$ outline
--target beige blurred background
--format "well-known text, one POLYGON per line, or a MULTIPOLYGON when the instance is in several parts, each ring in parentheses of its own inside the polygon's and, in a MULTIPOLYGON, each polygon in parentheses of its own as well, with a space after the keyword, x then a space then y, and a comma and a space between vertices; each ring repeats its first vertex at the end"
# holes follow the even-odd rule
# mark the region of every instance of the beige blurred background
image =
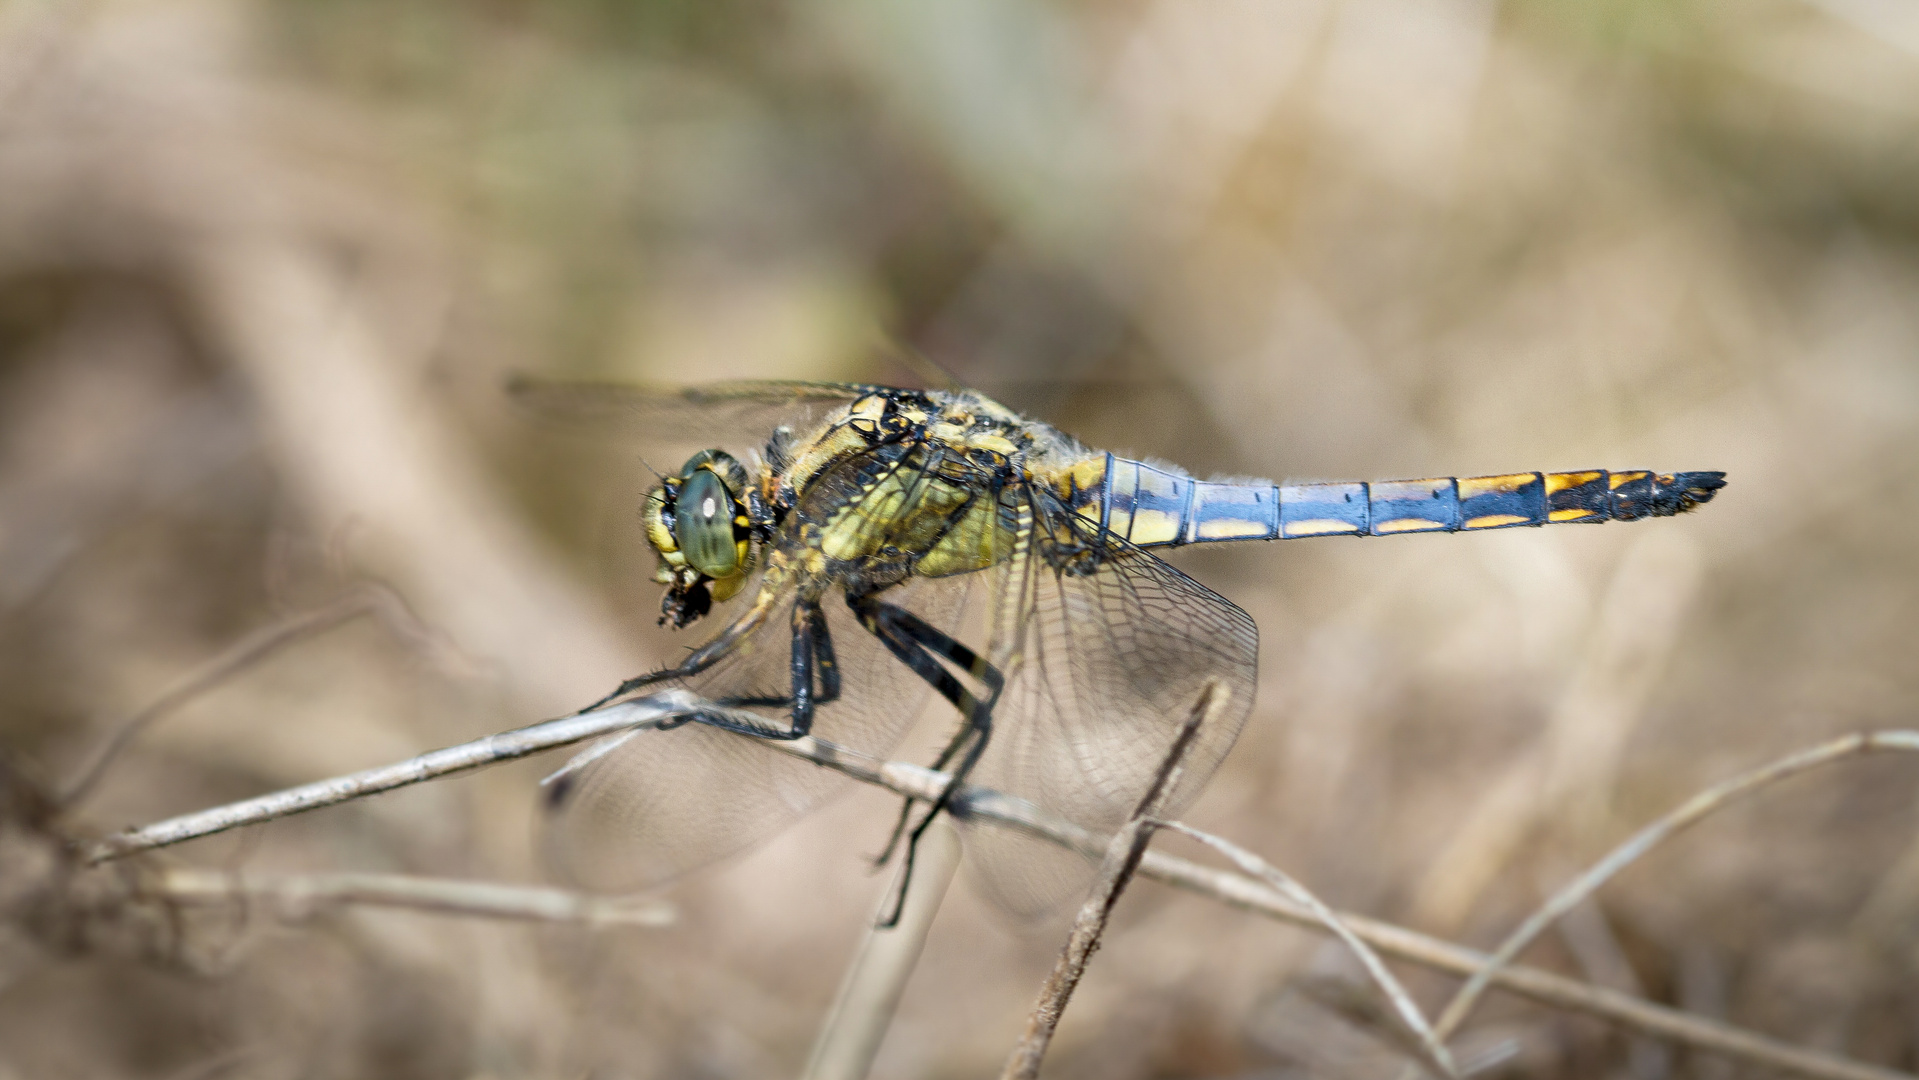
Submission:
MULTIPOLYGON (((0 8, 0 736, 14 769, 58 786, 123 718, 246 635, 378 581, 401 600, 254 665, 146 733, 61 829, 99 832, 381 762, 574 708, 685 644, 652 628, 657 599, 606 530, 632 503, 630 445, 530 423, 500 393, 510 371, 683 383, 731 376, 919 381, 912 354, 1095 445, 1178 461, 1198 473, 1353 479, 1589 467, 1728 470, 1730 489, 1680 521, 1181 553, 1174 561, 1250 611, 1262 627, 1260 699, 1246 735, 1191 819, 1269 857, 1338 905, 1484 947, 1612 843, 1705 785, 1830 735, 1919 722, 1919 486, 1919 9, 1889 0, 1553 4, 1520 0, 816 3, 16 1, 0 8)), ((50 880, 0 863, 0 1077, 779 1077, 795 1073, 885 882, 866 871, 894 809, 857 791, 762 849, 674 887, 677 927, 593 932, 400 913, 228 911, 134 931, 50 880)), ((1805 777, 1711 820, 1623 878, 1528 955, 1532 962, 1790 1040, 1909 1070, 1919 1066, 1919 762, 1874 759, 1805 777)), ((1349 969, 1320 939, 1142 883, 1127 899, 1048 1063, 1053 1077, 1384 1077, 1398 1059, 1332 992, 1349 969)), ((535 882, 533 792, 553 756, 177 848, 167 862, 268 873, 353 868, 535 882)), ((1011 927, 962 886, 943 911, 875 1075, 956 1078, 998 1069, 1059 939, 1058 927, 1011 927)), ((1495 997, 1467 1041, 1512 1050, 1495 1076, 1729 1076, 1726 1063, 1629 1038, 1593 1022, 1495 997)), ((1452 984, 1408 975, 1430 1007, 1452 984)))

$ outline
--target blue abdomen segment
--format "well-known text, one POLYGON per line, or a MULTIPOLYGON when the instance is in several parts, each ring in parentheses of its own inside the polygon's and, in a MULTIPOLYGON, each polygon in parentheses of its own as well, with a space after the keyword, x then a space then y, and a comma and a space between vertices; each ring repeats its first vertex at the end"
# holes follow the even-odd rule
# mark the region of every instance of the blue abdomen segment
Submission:
POLYGON ((1107 455, 1101 499, 1080 511, 1138 547, 1219 541, 1481 530, 1560 523, 1595 523, 1679 514, 1709 500, 1724 484, 1723 472, 1658 474, 1643 470, 1505 474, 1491 476, 1279 485, 1260 482, 1203 482, 1150 464, 1107 455))
POLYGON ((1268 483, 1229 483, 1201 481, 1142 462, 1108 455, 1106 461, 1103 498, 1099 502, 1099 521, 1105 529, 1137 546, 1277 538, 1279 516, 1278 489, 1268 483))

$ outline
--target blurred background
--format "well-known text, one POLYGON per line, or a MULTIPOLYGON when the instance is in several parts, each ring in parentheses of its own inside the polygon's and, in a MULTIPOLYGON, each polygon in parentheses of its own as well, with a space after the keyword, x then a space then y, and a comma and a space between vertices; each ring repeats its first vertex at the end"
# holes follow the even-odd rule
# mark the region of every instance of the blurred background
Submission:
MULTIPOLYGON (((1173 561, 1252 613, 1262 629, 1260 699, 1245 736, 1190 819, 1270 858, 1335 904, 1483 947, 1627 833, 1710 783, 1831 735, 1919 723, 1919 485, 1919 9, 1887 0, 1551 4, 1520 0, 818 2, 14 2, 0 8, 0 744, 14 776, 0 841, 0 1077, 777 1077, 795 1073, 886 881, 867 872, 895 807, 856 791, 763 848, 670 888, 677 926, 600 932, 367 910, 132 919, 105 873, 61 878, 37 837, 102 832, 397 758, 575 708, 687 643, 657 630, 649 560, 616 542, 638 499, 631 443, 530 422, 501 393, 512 371, 675 384, 741 376, 925 383, 915 356, 1096 446, 1174 460, 1199 473, 1350 479, 1576 468, 1726 469, 1732 486, 1701 513, 1669 522, 1179 553, 1173 561), (386 600, 243 670, 147 730, 68 814, 49 823, 20 791, 70 785, 113 728, 241 639, 373 588, 386 600)), ((1919 762, 1885 759, 1836 766, 1714 817, 1626 875, 1529 954, 1529 961, 1801 1044, 1919 1069, 1919 762)), ((1384 1076, 1394 1047, 1342 1001, 1349 967, 1318 938, 1141 882, 1127 897, 1048 1061, 1054 1077, 1384 1076)), ((556 755, 172 849, 159 862, 254 872, 381 870, 536 883, 534 791, 556 755)), ((875 1075, 954 1078, 997 1071, 1059 943, 1059 926, 1012 926, 962 886, 943 910, 875 1075)), ((1495 995, 1466 1042, 1504 1052, 1503 1075, 1727 1076, 1728 1065, 1495 995)), ((1453 984, 1408 974, 1429 1007, 1453 984)))

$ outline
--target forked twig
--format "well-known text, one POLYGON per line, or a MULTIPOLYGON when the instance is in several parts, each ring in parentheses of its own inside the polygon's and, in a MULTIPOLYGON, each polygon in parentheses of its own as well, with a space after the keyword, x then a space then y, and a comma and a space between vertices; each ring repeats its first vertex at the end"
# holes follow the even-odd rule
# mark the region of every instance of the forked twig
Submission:
POLYGON ((546 922, 579 923, 595 929, 618 926, 666 926, 677 918, 671 905, 656 899, 598 897, 563 889, 394 874, 362 873, 324 873, 285 875, 258 875, 176 868, 161 871, 144 890, 158 898, 185 905, 210 905, 235 902, 269 903, 284 917, 305 917, 318 908, 347 904, 415 909, 443 914, 546 922))
POLYGON ((1457 1064, 1418 1006, 1378 956, 1341 917, 1290 876, 1246 850, 1223 839, 1178 822, 1166 822, 1163 827, 1178 832, 1215 849, 1232 861, 1244 873, 1258 878, 1283 895, 1308 910, 1355 955, 1377 987, 1384 994, 1424 1056, 1424 1064, 1443 1077, 1458 1078, 1457 1064))
POLYGON ((1225 693, 1217 682, 1207 683, 1134 812, 1106 846, 1097 885, 1078 912, 1071 931, 1029 1017, 1027 1028, 1002 1072, 1002 1080, 1036 1080, 1042 1060, 1065 1009, 1103 935, 1104 929, 1117 900, 1137 869, 1165 807, 1184 771, 1184 762, 1204 721, 1211 715, 1215 701, 1225 693))
POLYGON ((1434 1028, 1442 1040, 1457 1031, 1497 974, 1559 918, 1591 896, 1601 886, 1656 847, 1711 814, 1738 799, 1791 776, 1851 756, 1889 750, 1919 752, 1919 732, 1897 730, 1852 734, 1790 755, 1720 783, 1693 796, 1672 811, 1646 826, 1552 896, 1496 948, 1479 971, 1475 972, 1442 1013, 1434 1028))

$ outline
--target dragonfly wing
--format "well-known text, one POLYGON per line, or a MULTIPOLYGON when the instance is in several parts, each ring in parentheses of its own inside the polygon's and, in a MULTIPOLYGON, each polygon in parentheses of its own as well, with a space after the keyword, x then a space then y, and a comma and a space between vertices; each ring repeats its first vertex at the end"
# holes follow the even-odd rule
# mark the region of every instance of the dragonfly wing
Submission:
POLYGON ((860 397, 868 388, 852 384, 756 381, 727 382, 687 388, 671 388, 605 381, 561 380, 521 375, 510 379, 505 392, 520 410, 542 424, 587 433, 623 436, 661 443, 700 442, 722 432, 730 439, 762 446, 782 425, 800 434, 814 427, 829 410, 860 397))
MULTIPOLYGON (((1253 620, 1237 606, 1150 554, 1107 534, 1064 508, 1046 505, 1041 494, 1027 556, 1003 566, 995 599, 993 657, 1008 681, 995 712, 995 732, 974 782, 1008 792, 1098 833, 1110 833, 1134 811, 1208 684, 1215 686, 1214 706, 1192 749, 1166 812, 1174 815, 1195 800, 1238 736, 1252 704, 1256 679, 1257 631, 1253 620)), ((1017 916, 1038 917, 1081 894, 1092 875, 1092 864, 1009 829, 970 829, 977 880, 994 901, 1017 916)))
MULTIPOLYGON (((562 877, 597 891, 630 891, 650 887, 767 840, 849 785, 842 775, 779 751, 764 740, 691 723, 670 730, 641 732, 605 749, 619 735, 588 748, 549 789, 543 841, 550 864, 562 877)), ((816 707, 814 735, 873 756, 887 757, 918 713, 929 689, 857 623, 845 604, 830 594, 821 604, 843 680, 840 699, 816 707)), ((790 693, 791 613, 797 590, 789 589, 772 615, 713 668, 676 684, 710 699, 783 697, 790 693)), ((959 618, 969 586, 965 578, 918 582, 888 592, 888 597, 938 626, 959 618)), ((783 707, 754 707, 769 729, 787 729, 791 720, 783 707)))
POLYGON ((542 496, 585 511, 565 521, 569 531, 593 545, 599 589, 617 606, 638 615, 636 622, 651 622, 662 595, 655 574, 659 560, 647 537, 642 511, 647 492, 696 452, 712 449, 726 450, 754 472, 778 434, 781 444, 803 439, 821 426, 833 409, 856 397, 862 388, 837 384, 733 382, 690 388, 516 376, 504 388, 548 472, 542 496))

